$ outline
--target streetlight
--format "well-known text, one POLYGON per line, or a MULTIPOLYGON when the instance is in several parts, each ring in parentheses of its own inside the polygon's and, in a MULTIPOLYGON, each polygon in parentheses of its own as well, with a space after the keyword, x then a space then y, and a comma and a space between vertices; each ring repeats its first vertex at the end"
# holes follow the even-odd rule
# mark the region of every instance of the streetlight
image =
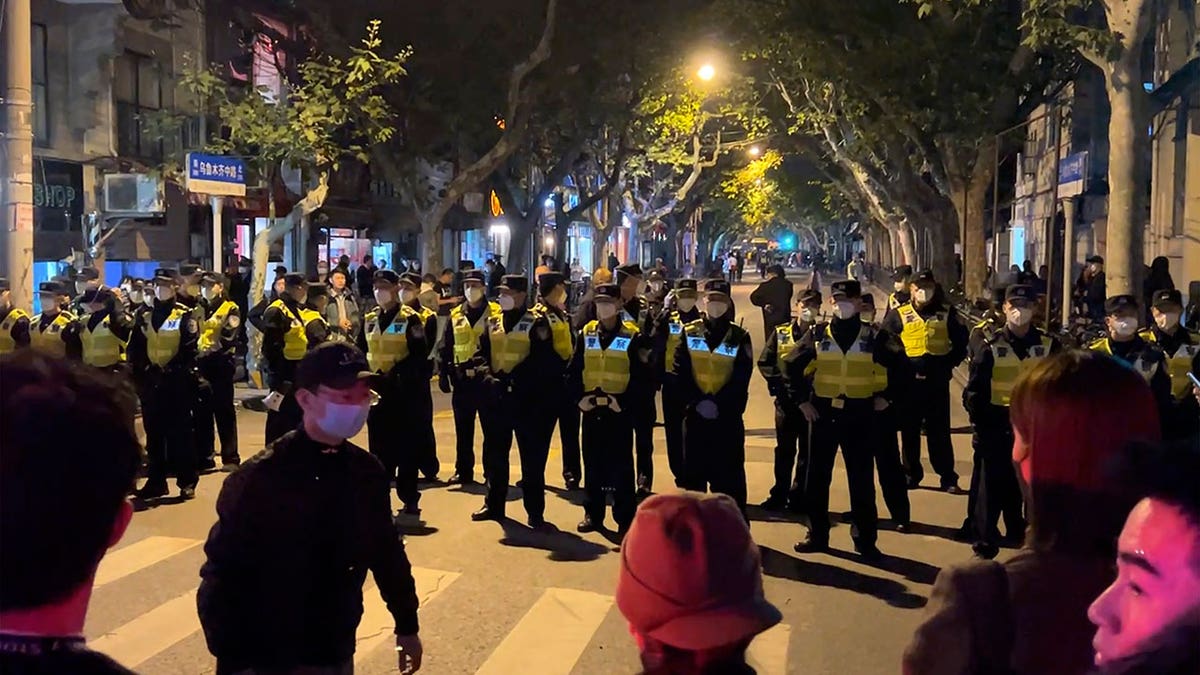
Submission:
POLYGON ((716 71, 715 67, 710 63, 705 63, 698 69, 697 76, 704 81, 710 81, 715 77, 716 71))
POLYGON ((748 150, 748 154, 752 157, 757 157, 761 154, 761 150, 759 146, 753 144, 748 150))

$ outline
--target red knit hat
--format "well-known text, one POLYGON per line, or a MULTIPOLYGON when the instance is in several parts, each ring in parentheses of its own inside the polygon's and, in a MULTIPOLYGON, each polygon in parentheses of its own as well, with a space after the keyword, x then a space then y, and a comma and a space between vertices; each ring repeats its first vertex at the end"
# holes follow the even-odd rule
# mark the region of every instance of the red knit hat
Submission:
POLYGON ((765 631, 782 620, 779 610, 764 598, 760 553, 735 502, 727 496, 686 492, 651 497, 642 503, 622 544, 622 564, 616 592, 616 604, 636 631, 661 643, 686 650, 702 650, 735 643, 765 631))

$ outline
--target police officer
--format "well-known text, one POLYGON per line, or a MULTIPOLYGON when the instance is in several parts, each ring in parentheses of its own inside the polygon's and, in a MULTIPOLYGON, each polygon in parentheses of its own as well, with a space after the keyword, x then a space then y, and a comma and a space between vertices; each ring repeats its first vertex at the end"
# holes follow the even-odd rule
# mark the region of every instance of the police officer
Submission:
MULTIPOLYGON (((898 437, 899 425, 897 415, 898 405, 889 405, 886 409, 878 413, 877 440, 875 444, 875 463, 880 489, 891 519, 897 531, 904 533, 911 532, 911 507, 907 487, 907 479, 902 462, 898 437)), ((879 325, 873 293, 867 292, 860 297, 860 318, 864 324, 878 331, 879 325)), ((911 376, 906 358, 891 371, 891 376, 900 377, 906 384, 911 376)), ((901 391, 902 387, 898 386, 894 390, 901 391)))
MULTIPOLYGON (((616 267, 615 280, 620 289, 622 305, 622 321, 635 323, 643 335, 650 336, 650 320, 649 303, 645 296, 647 286, 640 265, 633 263, 616 267)), ((653 459, 653 430, 657 413, 654 403, 654 391, 652 387, 647 394, 650 398, 649 405, 636 405, 636 410, 645 416, 633 420, 635 432, 636 448, 637 490, 639 497, 644 497, 652 491, 654 474, 653 459)))
POLYGON ((205 272, 199 265, 188 263, 179 265, 180 286, 176 297, 176 301, 194 311, 197 322, 203 321, 204 311, 201 305, 201 280, 205 272))
POLYGON ((1035 289, 1027 285, 1008 286, 1002 310, 1006 318, 1004 326, 990 335, 972 357, 969 366, 969 378, 963 394, 963 403, 973 426, 974 465, 968 509, 968 521, 972 526, 973 549, 981 557, 992 559, 998 552, 999 539, 997 524, 1003 516, 1007 542, 1018 546, 1024 537, 1025 525, 1022 511, 1023 501, 1012 462, 1013 435, 1009 415, 1009 399, 1017 377, 1038 360, 1060 349, 1057 341, 1041 332, 1033 323, 1037 297, 1035 289))
MULTIPOLYGON (((525 442, 518 435, 518 445, 522 453, 522 463, 526 462, 524 449, 527 445, 537 450, 530 455, 535 461, 543 451, 548 453, 555 425, 559 425, 563 456, 562 473, 567 490, 578 490, 582 469, 579 441, 579 411, 575 405, 564 405, 563 401, 569 398, 565 389, 565 377, 566 369, 574 352, 575 336, 571 326, 571 317, 566 310, 568 292, 566 279, 562 273, 550 272, 541 274, 538 281, 540 299, 533 309, 535 316, 546 325, 535 324, 536 333, 546 329, 550 337, 548 350, 544 338, 534 343, 530 359, 536 384, 532 388, 531 393, 539 398, 538 402, 529 406, 527 414, 533 422, 525 433, 529 438, 525 442)), ((523 466, 523 489, 529 489, 528 473, 523 466)))
POLYGON ((415 436, 419 470, 423 478, 431 482, 436 481, 440 466, 436 450, 436 438, 433 427, 433 408, 431 382, 435 363, 433 357, 438 331, 436 312, 422 305, 419 298, 422 281, 420 274, 410 272, 401 275, 398 290, 401 302, 418 313, 425 327, 425 334, 433 337, 425 359, 425 373, 424 386, 419 386, 408 394, 413 402, 418 408, 420 415, 418 425, 411 431, 415 436))
POLYGON ((135 494, 143 501, 167 495, 168 461, 175 474, 181 497, 186 500, 194 497, 198 478, 192 419, 192 407, 197 384, 196 361, 199 327, 191 309, 175 301, 179 276, 172 270, 159 268, 154 275, 155 306, 142 314, 130 337, 128 357, 143 384, 142 411, 147 440, 148 479, 135 494))
POLYGON ((1171 382, 1172 398, 1169 415, 1163 422, 1165 439, 1184 439, 1194 436, 1200 429, 1200 407, 1191 392, 1193 386, 1188 377, 1189 371, 1200 378, 1200 334, 1188 330, 1180 324, 1183 308, 1181 291, 1164 289, 1155 292, 1152 297, 1152 314, 1155 324, 1139 334, 1142 339, 1159 347, 1167 357, 1167 366, 1171 382))
POLYGON ((302 275, 293 273, 285 276, 283 293, 267 307, 262 316, 262 353, 266 368, 267 384, 271 392, 266 401, 268 408, 264 440, 268 444, 297 427, 302 420, 302 412, 295 400, 292 388, 296 368, 306 351, 327 340, 327 329, 319 314, 306 307, 308 283, 302 275))
POLYGON ((214 272, 203 273, 201 280, 201 306, 204 315, 199 340, 199 369, 201 376, 208 384, 209 397, 199 409, 195 422, 201 442, 200 451, 202 466, 214 464, 212 456, 215 448, 213 426, 215 422, 223 468, 230 470, 240 463, 234 393, 235 354, 241 322, 240 308, 225 294, 226 279, 224 275, 214 272))
POLYGON ((660 317, 664 310, 667 295, 670 291, 667 286, 667 282, 661 270, 654 268, 647 273, 647 288, 645 295, 648 317, 651 325, 660 317))
POLYGON ((946 305, 943 293, 929 270, 923 270, 912 278, 910 284, 911 300, 890 311, 883 321, 882 330, 898 335, 912 364, 914 375, 910 391, 905 395, 905 410, 899 411, 903 460, 910 488, 917 488, 923 476, 920 454, 921 429, 924 425, 931 465, 939 475, 941 489, 952 494, 963 494, 957 483, 950 432, 949 384, 953 369, 966 355, 969 334, 954 310, 946 305))
POLYGON ((896 309, 905 304, 911 302, 910 281, 913 275, 913 268, 909 265, 900 265, 895 268, 892 275, 893 287, 893 291, 888 298, 888 311, 896 309))
POLYGON ((1104 304, 1105 322, 1109 335, 1092 342, 1087 348, 1112 356, 1140 373, 1150 386, 1158 405, 1161 420, 1165 422, 1170 417, 1172 408, 1172 385, 1166 356, 1161 349, 1138 335, 1139 319, 1142 315, 1137 299, 1131 295, 1116 295, 1108 298, 1104 304))
POLYGON ((129 341, 133 327, 123 308, 119 307, 112 290, 108 288, 94 288, 86 291, 79 297, 79 305, 84 313, 79 318, 79 333, 82 350, 81 358, 83 362, 100 369, 125 375, 127 370, 125 349, 129 341))
POLYGON ((0 317, 4 317, 0 321, 0 355, 12 352, 19 348, 28 347, 30 343, 30 315, 22 309, 13 305, 11 299, 11 288, 6 278, 0 277, 0 317))
POLYGON ((683 341, 686 326, 702 317, 697 305, 699 297, 697 280, 688 278, 678 280, 672 292, 665 300, 664 310, 656 318, 652 336, 654 347, 653 365, 662 391, 662 402, 665 436, 669 466, 677 487, 682 487, 684 478, 683 434, 684 404, 676 374, 676 354, 683 341))
POLYGON ((828 550, 830 525, 828 512, 829 490, 835 458, 840 445, 846 467, 854 526, 851 533, 856 551, 865 558, 877 558, 880 554, 876 546, 877 526, 872 429, 879 425, 879 413, 889 407, 894 395, 895 372, 904 367, 903 351, 893 336, 875 330, 860 320, 861 286, 856 280, 834 282, 831 288, 832 318, 822 330, 808 332, 788 367, 789 395, 799 402, 801 412, 813 427, 806 494, 810 528, 807 539, 794 547, 799 553, 828 550))
POLYGON ((98 270, 89 266, 79 270, 71 277, 74 292, 70 294, 72 299, 70 309, 70 311, 78 317, 84 313, 82 306, 82 295, 89 290, 95 290, 102 287, 98 270))
POLYGON ((730 496, 745 514, 747 495, 745 468, 745 432, 743 416, 748 400, 749 382, 754 369, 750 334, 735 323, 728 281, 713 279, 705 285, 705 310, 703 318, 686 325, 684 346, 676 352, 676 366, 682 399, 685 403, 684 434, 684 488, 701 492, 709 490, 730 496))
POLYGON ((33 317, 30 323, 30 344, 32 348, 59 357, 78 359, 82 356, 82 346, 79 335, 79 324, 74 314, 63 309, 63 298, 68 291, 60 282, 42 282, 39 287, 39 293, 42 312, 33 317))
POLYGON ((596 318, 585 324, 577 340, 567 377, 568 389, 582 412, 582 448, 585 472, 585 517, 576 527, 579 532, 597 531, 603 527, 607 492, 613 495, 612 513, 621 537, 628 531, 636 509, 633 433, 634 420, 645 413, 636 409, 647 404, 652 386, 650 364, 638 355, 649 352, 650 345, 636 324, 621 317, 623 303, 620 288, 614 284, 599 284, 593 288, 596 318))
POLYGON ((1007 288, 993 289, 991 305, 981 321, 972 327, 969 334, 967 358, 968 362, 974 359, 980 350, 987 348, 989 341, 993 340, 1007 326, 1007 318, 1005 308, 1007 300, 1007 288))
POLYGON ((769 335, 758 361, 759 371, 767 382, 768 390, 775 400, 775 422, 776 444, 774 458, 774 483, 767 500, 761 504, 761 508, 772 511, 789 510, 802 513, 804 506, 804 489, 809 448, 809 425, 799 410, 798 403, 789 399, 786 381, 787 363, 795 353, 795 349, 807 332, 814 329, 820 316, 821 294, 817 290, 808 289, 801 292, 796 303, 796 313, 791 322, 775 326, 769 335))
POLYGON ((878 329, 877 312, 873 294, 868 292, 862 295, 860 299, 860 318, 863 323, 869 325, 874 328, 878 329))
POLYGON ((476 419, 484 402, 483 376, 486 365, 478 356, 480 336, 487 330, 489 317, 501 314, 500 305, 486 301, 486 281, 482 270, 470 269, 461 273, 465 302, 451 310, 449 327, 442 342, 440 363, 443 365, 438 387, 445 393, 453 391, 451 402, 453 411, 456 439, 455 472, 448 482, 452 484, 471 484, 475 482, 474 473, 475 462, 474 445, 476 419))
POLYGON ((420 516, 418 482, 420 454, 419 444, 425 440, 424 419, 420 404, 410 398, 429 388, 428 356, 436 339, 436 332, 429 332, 419 312, 401 301, 401 279, 393 270, 377 270, 373 277, 373 290, 376 306, 364 318, 364 329, 358 337, 359 346, 366 354, 371 371, 375 373, 372 386, 379 395, 379 403, 372 408, 368 416, 369 451, 378 458, 394 481, 397 495, 403 504, 403 515, 420 516))

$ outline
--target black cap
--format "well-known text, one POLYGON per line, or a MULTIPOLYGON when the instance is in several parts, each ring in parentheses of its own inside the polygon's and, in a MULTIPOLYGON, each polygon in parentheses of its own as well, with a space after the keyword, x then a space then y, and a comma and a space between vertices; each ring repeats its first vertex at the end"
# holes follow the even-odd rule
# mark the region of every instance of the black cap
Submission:
POLYGON ((373 276, 373 281, 382 281, 394 285, 400 283, 400 276, 395 271, 388 269, 377 269, 373 276))
POLYGON ((275 274, 281 276, 287 274, 287 270, 286 266, 281 265, 277 265, 274 269, 275 274))
POLYGON ((538 283, 539 294, 544 297, 555 288, 560 285, 565 284, 566 280, 565 276, 561 273, 557 272, 547 272, 539 276, 538 283))
POLYGON ((1107 299, 1104 306, 1105 314, 1112 315, 1122 310, 1129 310, 1137 312, 1139 308, 1137 299, 1132 295, 1117 295, 1107 299))
POLYGON ((99 273, 95 267, 84 267, 77 272, 76 280, 90 281, 99 279, 99 273))
POLYGON ((483 271, 473 268, 462 271, 462 280, 464 283, 468 281, 482 283, 486 283, 483 271))
POLYGON ((56 295, 61 295, 65 292, 65 288, 61 282, 49 281, 47 282, 43 282, 39 284, 39 293, 52 293, 56 295))
POLYGON ((911 265, 900 265, 893 270, 892 277, 892 281, 902 281, 912 276, 913 272, 913 269, 911 265))
POLYGON ((861 284, 855 280, 843 280, 835 282, 831 285, 831 296, 835 297, 840 296, 850 298, 856 298, 861 297, 862 293, 861 284))
POLYGON ((630 264, 621 265, 616 268, 616 274, 621 275, 639 277, 643 276, 643 271, 639 264, 635 263, 628 263, 630 264))
POLYGON ((911 281, 914 283, 924 282, 933 283, 936 281, 933 273, 931 269, 926 268, 919 271, 912 277, 911 281))
POLYGON ((664 276, 661 270, 654 268, 648 272, 647 277, 647 281, 654 280, 664 280, 664 276))
POLYGON ((519 275, 503 275, 501 282, 496 288, 508 290, 515 292, 527 292, 529 287, 529 283, 526 277, 519 275))
POLYGON ((108 288, 100 288, 96 289, 89 289, 82 294, 79 301, 81 303, 106 303, 111 302, 114 298, 112 290, 108 288))
POLYGON ((693 291, 698 290, 698 283, 696 279, 688 278, 682 278, 675 282, 675 291, 684 290, 691 290, 693 291))
POLYGON ((786 276, 786 272, 782 265, 776 264, 772 264, 765 269, 768 274, 776 274, 780 276, 786 276))
POLYGON ((199 265, 188 263, 179 265, 179 274, 184 277, 192 276, 198 274, 202 274, 204 270, 199 265))
POLYGON ((219 284, 223 286, 227 283, 225 275, 217 272, 206 272, 202 275, 201 282, 203 284, 219 284))
POLYGON ((1088 263, 1104 264, 1104 258, 1098 255, 1094 255, 1087 258, 1086 261, 1088 263))
POLYGON ((343 389, 351 387, 358 381, 372 375, 366 358, 357 347, 347 342, 326 342, 308 351, 296 368, 295 385, 298 389, 316 390, 321 385, 336 389, 343 389))
POLYGON ((322 282, 308 282, 307 295, 309 301, 316 297, 327 296, 327 285, 322 282))
POLYGON ((285 287, 306 287, 308 282, 303 275, 296 273, 289 273, 284 276, 285 282, 285 287))
POLYGON ((67 267, 60 276, 63 281, 70 282, 74 282, 78 276, 78 271, 73 267, 67 267))
POLYGON ((610 298, 620 301, 620 289, 618 285, 611 283, 603 283, 595 286, 593 290, 595 298, 610 298))
POLYGON ((1171 289, 1161 289, 1153 292, 1151 303, 1152 307, 1162 310, 1164 307, 1175 306, 1183 306, 1182 294, 1179 290, 1171 289))
POLYGON ((167 268, 159 268, 155 270, 152 281, 156 283, 170 283, 177 284, 179 281, 179 276, 177 271, 167 268))
POLYGON ((1003 304, 1007 296, 1007 288, 1003 287, 993 288, 991 292, 991 300, 994 305, 999 305, 1003 304))
POLYGON ((802 305, 813 304, 820 304, 822 301, 822 295, 819 290, 811 289, 804 289, 799 295, 797 302, 802 305))
POLYGON ((1036 290, 1032 286, 1023 284, 1013 284, 1008 287, 1005 292, 1005 301, 1020 300, 1028 302, 1036 302, 1037 296, 1036 290))
POLYGON ((731 288, 729 282, 723 279, 711 279, 705 284, 704 293, 722 293, 726 295, 730 295, 731 288))
POLYGON ((145 280, 135 278, 130 280, 131 289, 143 289, 146 284, 145 280))
POLYGON ((409 283, 418 288, 422 285, 422 277, 420 274, 412 272, 405 272, 399 276, 400 281, 409 283))
POLYGON ((874 310, 875 306, 875 302, 873 294, 869 293, 860 296, 860 302, 864 308, 868 307, 874 310))
POLYGON ((462 271, 475 270, 476 268, 474 261, 465 259, 459 261, 459 270, 462 271))
POLYGON ((11 290, 11 287, 6 277, 0 277, 0 292, 11 290))

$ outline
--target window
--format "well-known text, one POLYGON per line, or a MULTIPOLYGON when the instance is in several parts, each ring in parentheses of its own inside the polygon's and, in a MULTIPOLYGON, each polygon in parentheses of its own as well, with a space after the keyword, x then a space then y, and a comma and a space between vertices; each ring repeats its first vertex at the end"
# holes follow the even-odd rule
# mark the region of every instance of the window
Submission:
POLYGON ((117 117, 118 153, 124 156, 152 159, 162 159, 163 151, 161 140, 148 134, 142 116, 159 109, 162 103, 162 77, 160 65, 150 57, 131 52, 127 52, 117 59, 115 68, 114 93, 117 117))
POLYGON ((31 56, 32 64, 33 128, 35 144, 41 147, 49 146, 49 123, 47 87, 48 80, 47 67, 47 50, 46 25, 34 23, 32 27, 31 38, 32 52, 31 56))

